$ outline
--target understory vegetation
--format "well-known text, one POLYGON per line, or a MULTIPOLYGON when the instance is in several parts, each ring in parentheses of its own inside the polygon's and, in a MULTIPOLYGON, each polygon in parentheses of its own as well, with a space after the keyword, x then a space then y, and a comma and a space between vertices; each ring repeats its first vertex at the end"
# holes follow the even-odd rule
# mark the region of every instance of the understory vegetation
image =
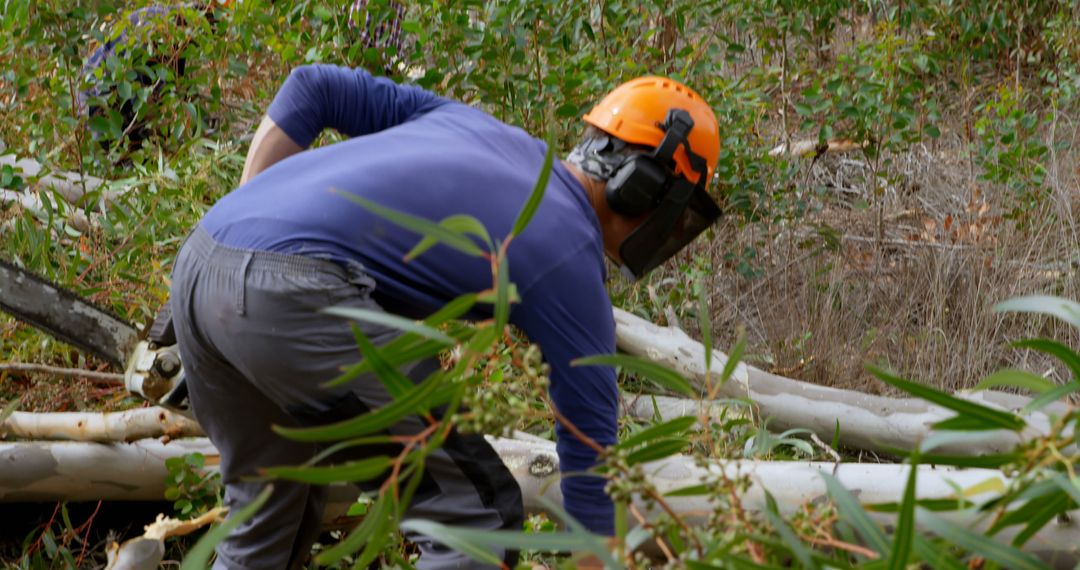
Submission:
MULTIPOLYGON (((525 564, 574 565, 566 551, 590 552, 612 567, 857 567, 1035 568, 1061 561, 1030 554, 1040 531, 1074 527, 1080 489, 1075 466, 1076 391, 1080 384, 1080 305, 1060 299, 1080 299, 1080 6, 1065 0, 882 0, 460 1, 405 3, 401 49, 362 43, 364 16, 379 24, 394 18, 394 0, 372 0, 351 13, 351 1, 236 1, 229 7, 191 3, 144 27, 130 26, 127 14, 148 2, 10 0, 0 3, 0 156, 0 241, 0 254, 140 324, 149 322, 167 298, 171 260, 200 215, 238 182, 248 142, 275 91, 293 67, 314 61, 362 67, 475 105, 567 151, 581 132, 580 116, 606 91, 637 74, 669 75, 685 81, 711 102, 721 123, 722 153, 710 191, 725 204, 721 223, 641 283, 611 282, 612 304, 655 324, 673 327, 734 356, 704 391, 694 380, 625 354, 591 362, 621 366, 621 387, 629 393, 675 394, 700 401, 733 374, 736 360, 773 374, 857 392, 920 397, 958 413, 912 450, 872 451, 842 447, 807 430, 775 430, 746 398, 720 402, 724 412, 707 418, 621 419, 622 441, 602 467, 622 518, 653 512, 650 524, 620 529, 614 547, 559 518, 557 504, 530 518, 522 534, 475 533, 408 522, 482 558, 485 546, 507 544, 525 549, 525 564), (826 474, 824 492, 799 505, 778 504, 769 493, 750 506, 746 474, 691 481, 673 496, 702 498, 703 512, 673 513, 644 465, 677 454, 703 470, 731 460, 907 462, 1000 470, 998 484, 957 490, 950 499, 918 500, 915 468, 901 473, 903 492, 892 502, 868 505, 826 474), (1014 449, 975 458, 942 452, 997 429, 1026 434, 1014 449), (1035 397, 1025 409, 1002 410, 952 396, 975 387, 1003 389, 1035 397), (126 29, 125 39, 96 71, 83 68, 92 50, 126 29), (44 177, 77 172, 75 199, 44 187, 44 177), (45 168, 31 177, 15 161, 30 158, 45 168), (1029 414, 1045 412, 1048 424, 1034 433, 1029 414)), ((365 498, 351 510, 363 520, 354 532, 325 534, 315 561, 334 567, 407 564, 412 551, 400 536, 400 507, 424 460, 451 425, 497 436, 520 431, 551 440, 555 418, 546 400, 546 373, 537 350, 504 324, 513 295, 503 257, 513 238, 383 215, 459 249, 493 259, 492 289, 479 299, 496 307, 490 323, 455 321, 477 298, 462 299, 382 351, 359 347, 388 387, 397 386, 402 416, 445 404, 453 410, 401 457, 375 458, 361 473, 377 475, 393 467, 395 492, 365 498), (397 385, 392 368, 418 352, 444 355, 444 369, 414 389, 397 385)), ((0 539, 0 557, 15 568, 102 567, 106 538, 90 532, 96 511, 71 519, 67 505, 48 504, 41 524, 0 539)), ((113 383, 0 369, 0 405, 27 411, 121 410, 144 404, 113 383)), ((0 314, 0 361, 100 371, 107 365, 0 314)), ((177 516, 194 517, 219 503, 219 491, 201 456, 171 462, 167 497, 177 516)), ((292 435, 335 442, 371 437, 390 416, 341 428, 292 435)), ((325 480, 327 473, 309 466, 274 474, 298 480, 325 480)), ((170 541, 169 558, 193 552, 191 542, 170 541)), ((526 204, 514 231, 524 229, 531 212, 526 204)), ((316 144, 339 140, 329 132, 316 144)))

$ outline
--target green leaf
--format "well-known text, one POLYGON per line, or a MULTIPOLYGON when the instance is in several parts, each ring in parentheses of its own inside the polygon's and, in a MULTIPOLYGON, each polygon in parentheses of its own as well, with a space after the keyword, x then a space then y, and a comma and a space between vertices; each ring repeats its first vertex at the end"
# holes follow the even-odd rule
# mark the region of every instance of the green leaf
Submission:
POLYGON ((719 556, 718 561, 723 562, 724 566, 718 566, 690 560, 685 561, 685 567, 691 570, 726 570, 730 569, 741 570, 782 570, 783 567, 772 565, 759 564, 741 557, 730 555, 719 556))
MULTIPOLYGON (((699 328, 701 333, 705 356, 705 370, 712 371, 713 346, 712 343, 712 333, 711 314, 704 288, 699 281, 697 288, 697 301, 699 328)), ((721 382, 727 382, 725 377, 721 382)))
POLYGON ((644 359, 627 355, 617 354, 619 355, 597 355, 575 359, 571 362, 572 366, 616 366, 628 371, 638 374, 656 382, 663 387, 688 396, 696 396, 696 392, 689 382, 680 374, 663 366, 644 359))
POLYGON ((660 460, 679 453, 689 445, 689 440, 685 438, 668 438, 654 441, 647 445, 630 453, 627 459, 628 465, 634 465, 647 462, 660 460))
POLYGON ((911 459, 908 477, 900 507, 896 529, 893 538, 893 544, 888 560, 890 570, 904 570, 906 566, 911 553, 915 530, 916 484, 919 458, 916 453, 911 459))
POLYGON ((1054 485, 1049 492, 1029 500, 996 521, 989 531, 990 534, 995 534, 1007 527, 1039 520, 1049 509, 1051 512, 1050 516, 1046 521, 1058 512, 1064 509, 1067 503, 1071 502, 1070 498, 1067 493, 1054 485))
POLYGON ((809 551, 788 524, 780 516, 776 502, 770 492, 766 491, 766 509, 762 512, 770 524, 777 532, 785 545, 800 562, 802 568, 814 568, 818 567, 809 551))
POLYGON ((353 418, 324 426, 305 428, 288 428, 280 426, 273 426, 274 431, 285 437, 299 441, 332 441, 362 436, 388 428, 407 415, 418 413, 425 408, 429 397, 445 384, 443 376, 436 374, 392 402, 380 408, 353 418))
MULTIPOLYGON (((495 248, 490 236, 483 224, 477 219, 471 216, 458 214, 443 219, 439 224, 447 229, 460 234, 470 234, 479 237, 488 247, 492 252, 495 248)), ((414 259, 438 243, 438 239, 431 236, 426 236, 404 256, 407 261, 414 259)))
POLYGON ((1076 504, 1066 492, 1060 492, 1033 502, 1037 504, 1039 508, 1031 513, 1025 520, 1026 524, 1023 530, 1015 536, 1012 542, 1014 546, 1021 547, 1052 520, 1060 514, 1075 508, 1076 504))
POLYGON ((509 319, 510 307, 510 285, 508 263, 508 257, 505 255, 501 255, 498 260, 496 283, 496 297, 494 311, 495 327, 497 331, 502 331, 509 319))
MULTIPOLYGON (((920 453, 921 462, 930 465, 937 465, 992 469, 1001 467, 1017 461, 1020 457, 1020 453, 992 454, 978 456, 927 454, 920 453)), ((911 454, 905 451, 901 453, 894 453, 901 457, 906 457, 911 454)), ((889 450, 890 453, 904 450, 889 450)))
POLYGON ((955 559, 951 554, 948 549, 933 543, 922 536, 916 535, 914 542, 914 550, 918 556, 934 570, 969 570, 968 566, 955 559))
POLYGON ((587 547, 589 543, 573 533, 526 533, 502 530, 488 531, 448 526, 430 521, 413 519, 401 523, 402 529, 438 539, 442 543, 480 562, 498 566, 502 560, 491 550, 509 548, 550 552, 578 552, 587 547))
POLYGON ((994 312, 1014 312, 1042 314, 1056 317, 1073 326, 1080 329, 1080 303, 1059 297, 1039 295, 1014 298, 997 304, 994 308, 994 312))
POLYGON ((383 520, 391 514, 389 506, 391 502, 391 494, 383 494, 369 507, 368 511, 360 525, 344 539, 337 544, 316 556, 316 562, 321 565, 333 565, 360 549, 366 543, 383 520))
POLYGON ((682 434, 696 423, 697 419, 692 416, 681 417, 643 429, 627 437, 614 446, 617 449, 629 449, 649 442, 659 438, 682 434))
POLYGON ((354 561, 353 568, 368 568, 379 556, 382 553, 384 545, 388 542, 393 534, 393 528, 398 519, 396 515, 392 512, 387 515, 375 520, 374 525, 374 530, 367 541, 361 555, 354 561))
POLYGON ((179 570, 204 570, 209 567, 209 561, 218 543, 225 539, 233 530, 243 524, 257 513, 271 496, 273 487, 268 485, 255 499, 241 510, 230 513, 226 521, 222 524, 213 528, 200 538, 194 546, 186 554, 179 570))
POLYGON ((396 398, 403 396, 414 386, 413 382, 392 365, 385 360, 379 350, 370 341, 357 325, 350 323, 355 340, 363 356, 365 361, 369 362, 376 375, 377 379, 382 383, 391 397, 396 398))
POLYGON ((529 224, 540 205, 545 194, 552 169, 554 158, 554 129, 552 129, 547 141, 547 149, 542 167, 531 194, 518 214, 511 231, 511 238, 522 233, 529 224))
POLYGON ((1026 371, 1015 369, 1002 369, 985 378, 974 387, 974 391, 986 390, 992 388, 1004 386, 1021 388, 1042 394, 1058 386, 1054 382, 1026 371))
POLYGON ((979 422, 977 428, 973 427, 967 429, 1005 429, 1013 431, 1020 431, 1026 424, 1022 419, 1012 414, 984 406, 976 403, 961 399, 929 387, 902 379, 873 366, 868 366, 867 370, 883 381, 915 396, 957 412, 962 416, 979 422))
MULTIPOLYGON (((441 341, 420 341, 416 335, 407 333, 394 339, 382 347, 382 354, 388 363, 397 366, 433 356, 444 350, 446 345, 441 341)), ((424 324, 430 328, 458 318, 470 310, 477 302, 479 296, 473 292, 458 297, 424 320, 424 324)), ((364 360, 349 367, 339 376, 325 383, 326 387, 338 386, 374 368, 370 362, 364 360)), ((460 329, 448 335, 455 343, 467 340, 472 334, 472 329, 460 329)))
POLYGON ((344 191, 334 190, 338 194, 382 217, 394 223, 424 236, 428 236, 465 254, 477 257, 481 256, 485 253, 470 239, 466 235, 455 232, 429 220, 408 214, 377 204, 370 200, 344 191))
POLYGON ((21 395, 11 400, 0 412, 0 426, 17 410, 23 399, 24 395, 21 395))
POLYGON ((1060 360, 1070 369, 1074 376, 1074 380, 1080 381, 1080 355, 1064 344, 1052 340, 1042 339, 1027 339, 1013 343, 1012 346, 1016 348, 1022 348, 1036 350, 1054 356, 1060 360))
POLYGON ((419 336, 443 343, 445 345, 453 345, 456 341, 444 333, 431 327, 410 319, 395 315, 386 312, 356 307, 336 306, 322 309, 324 313, 356 321, 371 323, 412 333, 419 336))
POLYGON ((1080 478, 1071 480, 1061 473, 1055 473, 1050 476, 1050 480, 1069 495, 1073 501, 1080 505, 1080 478))
POLYGON ((968 551, 975 555, 994 562, 1011 570, 1041 570, 1046 567, 1037 559, 1030 555, 995 540, 989 539, 984 535, 963 527, 944 518, 939 517, 930 512, 920 509, 919 519, 925 527, 947 541, 968 551))
POLYGON ((389 456, 377 456, 339 465, 323 466, 307 466, 293 467, 289 466, 271 467, 264 470, 267 475, 288 480, 321 485, 337 482, 357 482, 368 481, 377 477, 386 471, 391 463, 389 456))
MULTIPOLYGON (((416 336, 406 339, 400 338, 388 344, 382 349, 381 353, 386 362, 393 366, 398 366, 433 356, 435 356, 447 348, 443 343, 429 340, 417 343, 416 336), (407 341, 399 344, 394 344, 399 340, 407 341)), ((374 371, 373 362, 366 360, 361 360, 360 362, 347 368, 341 375, 325 383, 324 386, 329 387, 337 386, 349 381, 366 372, 374 371)))
POLYGON ((449 321, 459 318, 473 308, 477 302, 478 298, 477 293, 467 293, 456 298, 428 317, 423 321, 430 326, 437 326, 449 321))
POLYGON ((1033 399, 1022 409, 1026 413, 1039 410, 1048 405, 1062 399, 1071 394, 1080 390, 1080 381, 1075 381, 1064 385, 1058 386, 1051 390, 1033 399))
POLYGON ((676 489, 665 493, 665 496, 676 497, 698 496, 710 494, 713 492, 712 488, 705 484, 699 484, 676 489))
POLYGON ((825 482, 828 493, 836 505, 841 519, 851 525, 867 544, 874 550, 883 556, 887 555, 889 547, 889 542, 884 532, 869 516, 858 500, 835 477, 828 473, 821 471, 821 475, 825 482))
POLYGON ((740 330, 739 335, 723 369, 720 380, 720 384, 726 384, 735 372, 737 366, 741 361, 743 353, 745 349, 745 332, 740 330))

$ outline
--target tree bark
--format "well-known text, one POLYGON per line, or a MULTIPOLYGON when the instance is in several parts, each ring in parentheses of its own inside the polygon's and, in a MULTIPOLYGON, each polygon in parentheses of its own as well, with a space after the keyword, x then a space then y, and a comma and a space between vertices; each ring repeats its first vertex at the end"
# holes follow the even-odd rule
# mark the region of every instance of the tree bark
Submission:
MULTIPOLYGON (((809 428, 824 440, 831 440, 839 424, 840 443, 851 448, 887 451, 891 449, 913 450, 932 430, 930 425, 955 415, 951 411, 920 399, 885 397, 811 384, 771 374, 740 362, 729 381, 716 389, 716 395, 727 398, 750 398, 762 417, 772 417, 772 425, 778 429, 809 428)), ((706 372, 703 346, 678 329, 657 326, 629 313, 615 308, 617 342, 620 350, 657 362, 681 373, 705 393, 713 382, 718 380, 729 357, 714 349, 711 370, 706 372)), ((1021 433, 1002 430, 981 432, 979 439, 941 446, 937 452, 972 456, 1006 452, 1029 438, 1048 433, 1051 419, 1045 414, 1037 413, 1024 417, 1029 426, 1021 433)), ((997 392, 958 393, 957 396, 990 406, 1015 412, 1030 402, 1028 398, 997 392)), ((1060 414, 1065 411, 1064 405, 1046 407, 1047 413, 1060 414)))
MULTIPOLYGON (((165 444, 155 440, 108 444, 72 442, 27 442, 0 444, 0 502, 119 500, 161 500, 166 478, 165 459, 197 451, 207 456, 207 465, 217 465, 217 452, 207 439, 182 439, 165 444)), ((784 515, 792 513, 808 502, 817 503, 828 499, 821 473, 831 473, 864 504, 900 502, 911 466, 888 464, 840 464, 811 462, 713 461, 706 467, 698 466, 696 458, 680 455, 645 465, 648 480, 662 493, 723 478, 747 477, 751 485, 739 495, 743 508, 754 513, 764 509, 766 489, 773 495, 784 515)), ((554 443, 527 440, 488 438, 521 487, 526 512, 544 512, 540 496, 561 505, 558 458, 554 443)), ((957 488, 970 490, 966 497, 978 504, 994 497, 995 490, 1008 485, 1010 480, 998 471, 982 469, 957 469, 920 465, 918 469, 917 493, 920 499, 955 499, 957 488)), ((1073 521, 1080 520, 1080 509, 1046 527, 1023 548, 1056 566, 1072 568, 1080 558, 1080 527, 1073 521)), ((673 510, 684 515, 689 524, 701 525, 714 507, 708 496, 667 498, 673 510)), ((323 519, 326 525, 342 525, 342 516, 358 494, 355 488, 336 486, 323 519)), ((984 514, 971 510, 947 513, 953 521, 975 529, 985 529, 991 520, 984 514)), ((659 516, 659 510, 639 501, 638 509, 648 517, 659 516)), ((893 524, 893 514, 872 514, 883 525, 893 524)), ((1008 529, 994 537, 1004 542, 1013 536, 1008 529)))
POLYGON ((130 441, 165 436, 173 439, 204 435, 198 423, 160 407, 149 407, 119 412, 101 413, 90 412, 72 413, 63 412, 45 413, 15 412, 0 424, 0 435, 21 439, 38 440, 65 440, 107 442, 130 441))

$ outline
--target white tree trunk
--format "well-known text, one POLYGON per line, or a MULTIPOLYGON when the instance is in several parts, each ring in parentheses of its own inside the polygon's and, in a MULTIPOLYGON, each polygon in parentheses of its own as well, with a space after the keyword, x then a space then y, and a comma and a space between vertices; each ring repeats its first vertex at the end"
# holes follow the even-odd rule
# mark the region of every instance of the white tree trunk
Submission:
MULTIPOLYGON (((953 412, 920 399, 884 397, 806 383, 768 373, 740 362, 729 382, 717 390, 717 396, 729 398, 750 398, 763 417, 772 417, 772 426, 779 429, 808 428, 827 441, 831 440, 839 422, 840 442, 849 447, 861 449, 913 448, 931 432, 931 424, 953 416, 953 412)), ((705 369, 704 347, 679 329, 657 326, 631 314, 615 308, 617 344, 625 352, 652 360, 680 372, 704 391, 711 380, 717 381, 728 359, 724 353, 714 349, 711 372, 705 369)), ((1028 437, 1047 433, 1050 424, 1047 415, 1037 413, 1025 417, 1029 427, 1021 434, 1003 430, 983 432, 981 438, 941 447, 937 452, 964 455, 977 455, 1006 452, 1028 437)), ((1001 409, 1018 410, 1031 400, 1022 397, 997 392, 986 391, 958 396, 1001 409)), ((1065 409, 1061 405, 1048 407, 1049 413, 1061 413, 1065 409)))
POLYGON ((166 436, 172 439, 204 435, 199 425, 192 420, 159 407, 150 407, 117 412, 43 413, 15 412, 0 424, 0 435, 29 440, 63 440, 109 442, 129 441, 166 436))
MULTIPOLYGON (((163 465, 166 458, 199 451, 208 457, 208 465, 216 465, 217 453, 207 439, 183 439, 164 444, 155 440, 110 444, 66 442, 27 442, 0 444, 0 502, 118 500, 161 500, 167 471, 163 465)), ((906 465, 747 461, 716 461, 707 468, 696 466, 694 457, 677 456, 645 466, 649 479, 661 493, 710 481, 722 474, 729 478, 748 476, 752 485, 740 496, 744 507, 751 512, 764 509, 764 490, 770 490, 783 513, 791 513, 807 502, 823 501, 827 494, 820 473, 831 472, 863 503, 900 502, 910 467, 906 465)), ((541 495, 561 505, 558 459, 553 442, 488 438, 520 485, 528 513, 544 511, 539 499, 541 495)), ((919 499, 955 498, 956 488, 974 490, 967 498, 977 503, 993 496, 991 481, 1007 486, 1009 480, 998 471, 979 469, 961 470, 919 465, 917 492, 919 499)), ((1080 520, 1080 511, 1075 511, 1067 519, 1050 523, 1024 548, 1057 565, 1073 566, 1079 559, 1080 531, 1075 521, 1080 520)), ((692 524, 703 524, 712 506, 707 496, 670 498, 671 506, 692 524)), ((339 486, 332 495, 324 521, 329 524, 342 522, 340 518, 356 496, 356 490, 339 486)), ((978 529, 988 525, 986 517, 971 510, 949 514, 954 521, 978 529)), ((891 515, 875 515, 885 524, 891 524, 891 515)), ((1005 531, 997 537, 1007 541, 1012 535, 1005 531)), ((640 504, 639 508, 649 516, 657 515, 640 504)))

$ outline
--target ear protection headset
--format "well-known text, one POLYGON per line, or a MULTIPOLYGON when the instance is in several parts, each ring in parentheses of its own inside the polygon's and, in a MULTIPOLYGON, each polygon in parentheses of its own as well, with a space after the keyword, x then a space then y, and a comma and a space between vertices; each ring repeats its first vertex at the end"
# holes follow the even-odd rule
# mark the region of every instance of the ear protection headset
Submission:
POLYGON ((685 110, 672 107, 668 112, 664 122, 658 126, 666 133, 660 144, 650 153, 642 153, 627 158, 618 168, 608 181, 605 188, 606 199, 614 212, 630 217, 637 217, 658 206, 676 181, 687 182, 674 174, 674 155, 680 145, 684 147, 693 169, 701 174, 700 183, 707 179, 707 166, 704 158, 692 152, 688 137, 694 125, 693 117, 685 110))

